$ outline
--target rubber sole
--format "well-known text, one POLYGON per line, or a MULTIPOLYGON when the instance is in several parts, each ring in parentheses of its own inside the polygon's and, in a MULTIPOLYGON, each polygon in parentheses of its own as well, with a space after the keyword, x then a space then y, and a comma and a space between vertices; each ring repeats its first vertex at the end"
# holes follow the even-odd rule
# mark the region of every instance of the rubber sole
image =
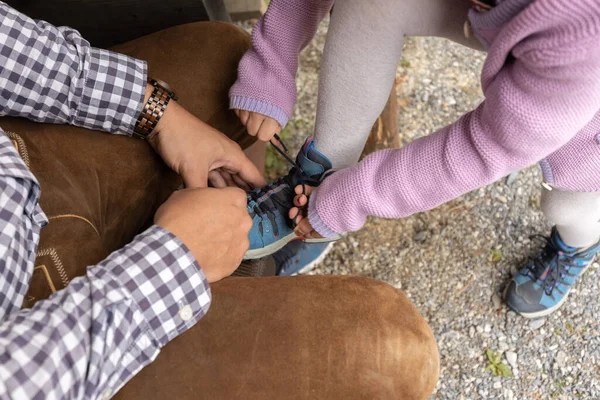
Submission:
POLYGON ((318 243, 333 242, 338 240, 342 238, 342 234, 332 238, 304 239, 302 237, 298 237, 293 231, 291 233, 277 241, 269 245, 262 248, 256 249, 251 249, 247 251, 243 258, 245 260, 257 259, 265 257, 270 255, 276 252, 282 248, 289 243, 295 240, 303 240, 307 243, 318 243))
MULTIPOLYGON (((571 292, 570 289, 557 304, 547 309, 537 312, 529 313, 521 312, 512 307, 508 302, 506 304, 510 309, 525 318, 530 319, 535 319, 547 316, 558 310, 565 302, 571 292)), ((586 272, 594 261, 595 259, 594 257, 582 271, 579 277, 581 278, 586 272)), ((510 285, 508 285, 504 291, 504 298, 506 298, 506 293, 510 285)))
POLYGON ((306 266, 296 273, 291 275, 293 276, 306 273, 315 268, 317 264, 321 263, 330 252, 332 250, 333 246, 333 242, 331 242, 326 248, 319 256, 319 257, 308 264, 306 266))

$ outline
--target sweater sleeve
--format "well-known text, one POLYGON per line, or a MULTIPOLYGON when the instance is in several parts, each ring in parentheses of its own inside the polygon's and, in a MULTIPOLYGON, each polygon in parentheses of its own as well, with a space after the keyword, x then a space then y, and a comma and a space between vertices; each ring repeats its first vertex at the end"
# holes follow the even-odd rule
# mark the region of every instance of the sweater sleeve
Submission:
POLYGON ((312 39, 321 21, 331 9, 334 0, 272 0, 265 14, 254 27, 252 35, 253 45, 243 57, 239 65, 238 79, 230 91, 230 107, 259 113, 275 119, 282 127, 286 125, 292 114, 296 98, 296 86, 295 79, 298 66, 298 54, 312 39))
POLYGON ((390 218, 406 217, 414 213, 431 209, 476 188, 490 183, 515 170, 526 167, 542 159, 561 147, 577 134, 597 113, 600 105, 600 35, 590 27, 585 38, 578 37, 558 45, 556 39, 566 37, 560 35, 551 38, 553 47, 538 46, 532 51, 530 44, 502 53, 490 51, 482 77, 486 100, 475 110, 466 114, 454 123, 429 136, 418 139, 402 149, 384 150, 373 154, 354 167, 340 171, 325 180, 311 197, 309 205, 309 220, 318 232, 325 236, 359 229, 369 215, 390 218))

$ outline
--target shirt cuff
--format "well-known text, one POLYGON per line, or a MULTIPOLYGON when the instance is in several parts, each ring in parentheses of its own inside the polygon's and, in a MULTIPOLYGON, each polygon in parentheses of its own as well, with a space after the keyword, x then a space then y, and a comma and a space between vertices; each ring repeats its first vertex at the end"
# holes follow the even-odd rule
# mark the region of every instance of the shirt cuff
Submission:
POLYGON ((326 224, 320 217, 317 208, 317 201, 318 189, 316 189, 311 195, 309 199, 308 214, 308 219, 311 225, 315 231, 325 238, 334 238, 339 236, 339 234, 330 228, 326 224))
POLYGON ((147 74, 147 66, 146 62, 118 53, 98 48, 90 48, 89 57, 85 59, 83 70, 88 71, 85 81, 81 102, 78 107, 74 123, 76 125, 95 130, 109 131, 115 133, 129 135, 133 133, 138 117, 141 111, 146 90, 147 74))
POLYGON ((261 114, 271 118, 278 122, 282 129, 285 127, 289 119, 288 115, 280 108, 267 102, 244 96, 235 95, 230 97, 230 108, 244 110, 261 114))
POLYGON ((123 249, 114 253, 103 262, 105 269, 111 271, 117 281, 130 293, 132 298, 139 308, 150 331, 156 339, 158 346, 162 347, 171 340, 191 327, 205 315, 210 306, 211 296, 209 285, 203 272, 188 248, 175 236, 163 228, 155 225, 136 237, 133 241, 123 249))

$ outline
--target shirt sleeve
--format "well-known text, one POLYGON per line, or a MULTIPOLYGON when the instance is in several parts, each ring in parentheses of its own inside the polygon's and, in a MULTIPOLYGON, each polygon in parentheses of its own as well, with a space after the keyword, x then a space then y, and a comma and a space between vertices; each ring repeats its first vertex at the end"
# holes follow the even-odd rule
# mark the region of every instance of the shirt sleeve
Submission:
POLYGON ((39 208, 38 204, 40 193, 40 186, 36 179, 29 170, 6 134, 0 128, 0 322, 7 315, 20 309, 31 278, 33 268, 32 264, 35 257, 41 226, 46 223, 46 218, 39 208))
POLYGON ((169 232, 157 226, 153 226, 135 238, 131 244, 112 254, 100 264, 88 268, 86 275, 75 279, 64 289, 55 293, 48 299, 37 303, 32 309, 15 312, 0 322, 0 398, 73 398, 82 399, 109 398, 141 369, 156 358, 161 348, 169 341, 195 324, 206 312, 210 303, 209 286, 201 269, 185 245, 169 232))
POLYGON ((20 13, 1 1, 0 3, 0 116, 8 115, 27 118, 38 122, 70 124, 96 130, 128 135, 132 133, 143 103, 146 85, 147 69, 145 62, 117 53, 92 47, 76 30, 66 27, 56 27, 44 21, 36 21, 20 13))
POLYGON ((231 108, 246 110, 263 114, 275 120, 284 128, 292 113, 296 98, 296 86, 295 79, 298 66, 298 55, 314 36, 319 24, 333 6, 333 0, 272 0, 265 14, 258 22, 252 32, 253 45, 243 57, 238 67, 238 79, 230 91, 230 102, 231 108))
MULTIPOLYGON (((429 136, 418 139, 401 149, 388 149, 373 153, 355 166, 338 172, 327 178, 310 197, 308 217, 312 225, 321 235, 329 237, 345 231, 354 231, 362 227, 368 216, 398 218, 428 210, 477 188, 491 183, 513 171, 529 166, 545 158, 566 144, 593 119, 600 103, 600 31, 594 28, 585 39, 564 40, 562 36, 548 35, 547 43, 555 43, 551 51, 542 46, 524 50, 511 52, 510 58, 500 52, 490 53, 482 76, 485 101, 475 110, 466 114, 457 121, 429 136)), ((600 14, 600 10, 589 10, 590 21, 582 20, 577 27, 584 27, 600 14)))

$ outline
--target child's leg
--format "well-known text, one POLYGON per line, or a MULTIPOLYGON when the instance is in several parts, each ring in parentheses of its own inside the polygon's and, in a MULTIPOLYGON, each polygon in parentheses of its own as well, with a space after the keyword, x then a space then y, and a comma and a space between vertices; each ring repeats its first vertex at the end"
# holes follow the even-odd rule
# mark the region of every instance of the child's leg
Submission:
POLYGON ((468 44, 462 33, 470 2, 463 0, 377 0, 367 2, 363 0, 343 0, 335 3, 327 36, 320 72, 318 107, 314 137, 317 149, 328 157, 335 168, 347 167, 356 163, 361 153, 371 128, 384 107, 388 97, 402 51, 404 36, 441 36, 468 44))
POLYGON ((561 191, 556 189, 550 190, 543 188, 541 206, 546 217, 554 224, 563 242, 568 246, 580 248, 585 248, 595 244, 600 240, 600 192, 577 192, 561 191))

